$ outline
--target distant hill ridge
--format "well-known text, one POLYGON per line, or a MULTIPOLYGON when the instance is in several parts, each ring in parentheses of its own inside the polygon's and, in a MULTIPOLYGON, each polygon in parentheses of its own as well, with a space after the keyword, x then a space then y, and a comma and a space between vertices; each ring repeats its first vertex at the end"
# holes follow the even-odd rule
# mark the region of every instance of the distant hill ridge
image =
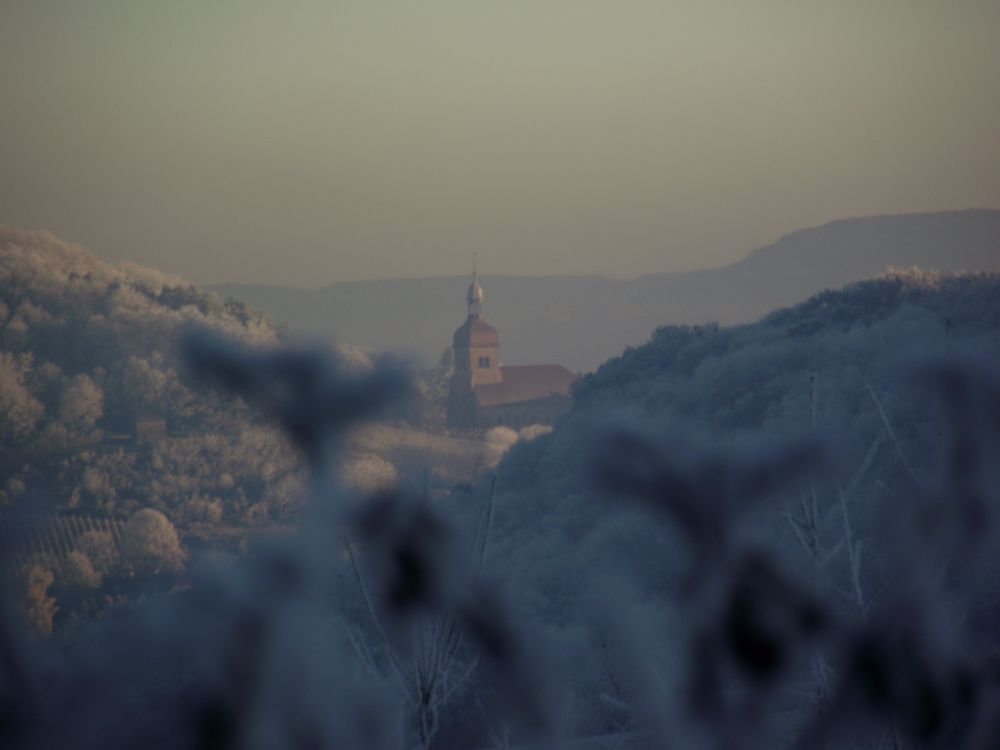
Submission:
MULTIPOLYGON (((543 277, 483 276, 486 293, 484 315, 500 331, 503 363, 559 362, 577 370, 589 370, 628 346, 643 343, 659 325, 716 322, 727 324, 749 322, 778 307, 794 304, 818 292, 876 276, 892 266, 955 271, 1000 270, 1000 210, 975 210, 851 218, 793 232, 726 267, 688 272, 653 274, 627 280, 596 276, 554 276, 543 277)), ((299 333, 337 337, 352 344, 412 354, 430 365, 448 345, 451 332, 462 321, 465 276, 341 283, 315 290, 259 285, 217 285, 210 288, 255 306, 299 333)))

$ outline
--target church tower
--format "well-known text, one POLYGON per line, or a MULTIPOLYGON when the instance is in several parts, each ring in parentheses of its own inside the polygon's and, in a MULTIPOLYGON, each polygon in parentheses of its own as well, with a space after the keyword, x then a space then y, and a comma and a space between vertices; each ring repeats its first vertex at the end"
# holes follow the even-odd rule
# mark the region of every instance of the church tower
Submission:
POLYGON ((449 387, 447 406, 447 426, 458 429, 482 429, 501 426, 517 429, 534 424, 553 424, 572 404, 571 388, 576 376, 563 366, 554 364, 501 366, 499 334, 485 321, 482 313, 484 294, 475 270, 466 294, 468 313, 465 322, 453 333, 453 373, 449 387))
POLYGON ((483 290, 474 271, 472 281, 467 291, 466 297, 468 312, 466 320, 455 332, 453 338, 454 369, 450 385, 447 406, 447 423, 453 427, 477 427, 477 407, 474 389, 481 385, 501 383, 502 377, 499 358, 499 335, 493 327, 486 323, 482 316, 483 290))
POLYGON ((498 383, 502 380, 499 353, 499 337, 497 331, 483 319, 482 310, 484 295, 483 290, 474 271, 472 281, 465 296, 468 306, 468 315, 465 323, 456 330, 453 338, 454 366, 455 377, 468 382, 470 388, 483 384, 498 383))

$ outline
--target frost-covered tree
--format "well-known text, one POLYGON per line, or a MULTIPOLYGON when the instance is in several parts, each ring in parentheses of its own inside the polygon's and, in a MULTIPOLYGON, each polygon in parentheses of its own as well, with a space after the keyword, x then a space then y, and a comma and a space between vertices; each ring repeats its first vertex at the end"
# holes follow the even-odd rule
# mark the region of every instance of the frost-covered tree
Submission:
POLYGON ((71 429, 82 432, 88 432, 92 430, 103 414, 103 392, 89 376, 81 374, 74 377, 62 393, 59 405, 59 419, 71 429))
POLYGON ((72 550, 66 557, 63 567, 62 582, 67 585, 95 588, 100 585, 102 577, 88 556, 80 550, 72 550))
POLYGON ((28 388, 25 382, 26 374, 31 370, 32 360, 30 355, 19 356, 5 352, 0 352, 0 441, 5 446, 12 446, 25 440, 31 435, 44 412, 44 407, 28 388))
POLYGON ((54 575, 51 570, 39 564, 32 563, 26 566, 20 577, 22 584, 22 590, 20 602, 21 609, 31 632, 38 635, 47 635, 52 632, 53 620, 58 609, 55 598, 49 595, 49 587, 54 583, 54 575))
POLYGON ((140 574, 176 573, 182 569, 187 556, 181 545, 175 527, 163 513, 154 509, 146 508, 133 514, 125 524, 122 531, 121 552, 124 563, 134 572, 140 574))
POLYGON ((76 549, 87 558, 91 566, 99 577, 110 573, 118 558, 118 551, 112 536, 109 532, 90 530, 79 536, 76 542, 76 549))

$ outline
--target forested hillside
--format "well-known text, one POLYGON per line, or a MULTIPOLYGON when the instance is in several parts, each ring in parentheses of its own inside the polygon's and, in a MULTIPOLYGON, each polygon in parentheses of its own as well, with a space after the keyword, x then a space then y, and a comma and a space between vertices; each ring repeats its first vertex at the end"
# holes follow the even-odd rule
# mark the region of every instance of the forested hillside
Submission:
MULTIPOLYGON (((40 512, 71 512, 123 518, 145 506, 162 511, 185 532, 212 534, 229 527, 239 529, 290 521, 300 499, 302 467, 283 436, 258 415, 203 388, 193 388, 185 375, 178 353, 179 332, 187 325, 204 326, 252 346, 273 345, 288 339, 269 319, 240 302, 227 300, 151 269, 128 266, 114 268, 48 234, 1 229, 0 244, 0 435, 5 449, 0 462, 0 505, 40 512)), ((407 427, 400 419, 415 417, 409 412, 396 414, 398 424, 353 434, 344 476, 365 487, 398 480, 401 474, 423 475, 448 485, 469 480, 485 459, 486 446, 407 427)), ((340 343, 327 345, 332 355, 349 371, 362 371, 372 365, 367 352, 340 343)))
MULTIPOLYGON (((427 484, 357 492, 329 480, 343 465, 326 465, 312 450, 327 439, 336 446, 350 424, 405 387, 396 368, 378 363, 356 379, 331 369, 319 350, 250 348, 208 333, 188 335, 184 355, 194 377, 230 389, 234 411, 244 402, 275 418, 310 459, 313 493, 302 524, 190 577, 190 585, 155 600, 163 618, 117 618, 79 633, 59 628, 52 644, 79 637, 65 671, 49 674, 37 715, 18 705, 10 711, 37 737, 56 737, 50 717, 60 715, 69 726, 90 726, 75 686, 94 664, 108 691, 92 703, 109 722, 94 729, 94 737, 142 737, 167 748, 186 738, 215 742, 217 721, 256 738, 320 736, 332 747, 426 747, 540 746, 837 747, 843 737, 869 747, 963 747, 994 704, 996 636, 996 471, 1000 279, 990 275, 948 275, 911 271, 829 292, 747 326, 662 327, 647 344, 624 352, 578 384, 575 407, 555 429, 512 444, 493 475, 434 496, 427 484), (254 674, 250 700, 243 677, 254 674)), ((185 560, 163 514, 147 507, 122 524, 76 519, 37 527, 18 554, 65 545, 66 565, 29 565, 20 604, 33 623, 49 626, 72 585, 174 571, 185 560)), ((430 448, 382 425, 368 437, 410 462, 430 448)), ((113 599, 74 608, 82 617, 116 608, 113 599)), ((156 443, 118 452, 157 455, 156 443)), ((36 675, 44 662, 35 658, 23 672, 36 675)))
MULTIPOLYGON (((505 550, 503 563, 527 601, 545 603, 545 610, 563 621, 585 591, 579 582, 627 562, 629 579, 649 595, 677 573, 678 546, 628 505, 611 506, 595 497, 593 464, 609 451, 595 444, 596 436, 622 430, 648 436, 668 460, 712 474, 712 462, 731 450, 751 463, 791 440, 817 435, 830 464, 817 483, 801 488, 833 527, 816 531, 827 541, 841 534, 837 512, 838 491, 849 492, 858 534, 870 534, 886 510, 881 504, 911 483, 934 484, 948 459, 941 401, 907 373, 907 365, 941 356, 946 361, 1000 355, 1000 276, 986 274, 946 275, 913 271, 895 274, 819 295, 802 304, 774 312, 756 324, 735 327, 671 326, 660 328, 645 345, 629 349, 581 380, 576 388, 574 408, 551 434, 513 448, 498 467, 498 542, 505 550), (551 550, 562 549, 570 575, 552 574, 551 550)), ((776 505, 754 508, 757 533, 803 569, 797 527, 784 514, 799 511, 802 495, 792 490, 776 505)), ((879 561, 875 550, 864 573, 878 579, 879 561)), ((842 550, 833 553, 833 566, 845 565, 842 550)), ((835 577, 839 585, 848 585, 841 566, 835 577)))
POLYGON ((210 393, 191 390, 181 372, 176 337, 184 324, 206 325, 252 344, 277 344, 282 336, 269 320, 239 302, 229 302, 153 270, 135 267, 113 268, 48 234, 5 229, 0 234, 0 430, 5 450, 0 465, 2 504, 37 511, 64 511, 122 517, 144 507, 160 509, 175 523, 189 528, 200 523, 237 522, 280 518, 295 501, 296 462, 278 433, 210 393))

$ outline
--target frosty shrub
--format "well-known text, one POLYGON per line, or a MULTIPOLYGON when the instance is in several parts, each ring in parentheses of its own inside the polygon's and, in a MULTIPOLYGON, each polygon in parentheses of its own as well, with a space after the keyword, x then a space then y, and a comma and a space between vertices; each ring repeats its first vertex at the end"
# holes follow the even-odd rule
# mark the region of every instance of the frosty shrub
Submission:
POLYGON ((87 431, 92 430, 102 414, 103 395, 100 389, 91 378, 85 375, 77 375, 72 380, 61 396, 59 407, 59 417, 67 426, 80 431, 87 431))
POLYGON ((94 565, 88 556, 79 550, 73 550, 67 555, 63 577, 64 581, 67 585, 80 586, 87 588, 97 588, 101 582, 101 574, 97 572, 94 565))
POLYGON ((485 433, 484 438, 485 447, 484 460, 488 467, 495 467, 503 456, 517 440, 518 436, 516 431, 507 427, 500 426, 492 428, 485 433))
POLYGON ((42 404, 34 398, 25 384, 25 376, 31 366, 31 359, 29 355, 15 356, 6 352, 0 352, 0 438, 5 446, 13 444, 29 436, 44 411, 42 404))
POLYGON ((515 443, 523 441, 530 441, 551 432, 551 426, 536 424, 526 426, 518 431, 502 426, 492 428, 486 431, 483 439, 485 444, 484 457, 484 462, 487 468, 495 468, 500 461, 515 443))
POLYGON ((57 610, 56 600, 49 595, 48 591, 54 580, 54 575, 51 570, 38 564, 30 564, 22 574, 23 588, 20 607, 30 632, 37 635, 47 635, 52 632, 53 620, 57 610))
POLYGON ((340 471, 341 479, 345 485, 361 492, 370 493, 395 486, 399 480, 398 473, 393 465, 379 456, 371 453, 352 454, 343 461, 340 471))
POLYGON ((176 572, 182 569, 187 555, 182 548, 176 531, 173 525, 165 515, 159 511, 147 508, 134 513, 127 521, 122 532, 121 552, 125 564, 136 574, 157 574, 163 572, 176 572))

